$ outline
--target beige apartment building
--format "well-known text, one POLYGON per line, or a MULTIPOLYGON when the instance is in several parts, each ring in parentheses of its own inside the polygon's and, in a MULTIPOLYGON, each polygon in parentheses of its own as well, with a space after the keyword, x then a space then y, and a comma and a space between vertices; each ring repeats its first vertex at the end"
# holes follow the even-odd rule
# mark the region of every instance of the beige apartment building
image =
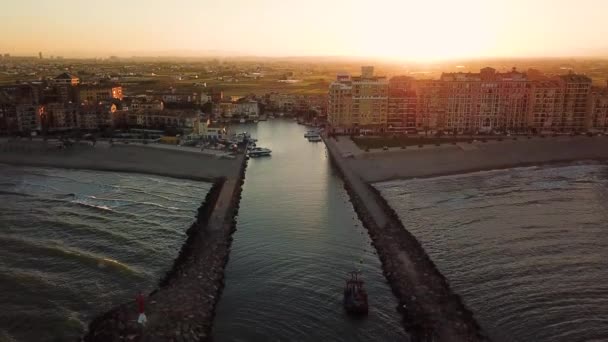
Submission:
POLYGON ((608 129, 608 89, 604 88, 599 89, 593 89, 591 95, 588 121, 587 121, 586 125, 589 129, 604 130, 608 129))
POLYGON ((349 132, 353 130, 356 125, 356 123, 352 116, 352 83, 350 75, 343 74, 339 74, 335 82, 332 82, 329 87, 328 106, 328 122, 332 127, 349 132))
POLYGON ((374 68, 370 66, 363 66, 361 76, 352 78, 352 103, 351 116, 360 129, 368 130, 376 132, 385 132, 387 125, 388 101, 388 81, 386 77, 380 76, 374 76, 374 68))
POLYGON ((361 76, 352 77, 344 74, 338 75, 337 80, 330 85, 329 94, 328 119, 329 123, 334 127, 349 132, 356 129, 361 130, 367 130, 375 132, 385 132, 387 127, 388 99, 388 81, 386 77, 380 76, 375 76, 373 67, 369 66, 364 66, 362 70, 361 76))
POLYGON ((417 97, 416 112, 416 127, 418 131, 441 130, 445 128, 447 92, 447 87, 445 83, 439 80, 417 80, 414 85, 414 89, 417 97))
POLYGON ((563 110, 564 93, 563 84, 559 79, 544 78, 530 81, 528 101, 527 126, 535 129, 540 132, 558 130, 559 128, 559 119, 563 110))
POLYGON ((588 76, 573 74, 559 76, 563 83, 564 93, 564 102, 563 111, 557 119, 557 127, 564 131, 581 131, 587 128, 586 123, 588 115, 590 95, 591 91, 592 81, 588 76))
POLYGON ((446 109, 444 129, 459 132, 483 132, 511 130, 522 130, 526 129, 527 109, 527 81, 525 74, 518 72, 514 69, 510 72, 498 74, 494 68, 484 68, 478 73, 455 73, 443 74, 440 80, 445 84, 445 103, 446 109))
POLYGON ((416 131, 416 122, 417 100, 416 93, 413 89, 414 79, 406 76, 397 76, 389 79, 389 87, 387 117, 387 133, 404 134, 410 132, 416 131))

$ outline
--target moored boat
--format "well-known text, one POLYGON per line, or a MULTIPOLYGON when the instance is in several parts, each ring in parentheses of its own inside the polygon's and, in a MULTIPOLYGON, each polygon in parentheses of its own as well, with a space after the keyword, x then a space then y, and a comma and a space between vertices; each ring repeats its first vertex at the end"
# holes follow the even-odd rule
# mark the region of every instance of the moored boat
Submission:
POLYGON ((271 152, 272 152, 270 149, 266 148, 258 147, 253 147, 255 148, 251 148, 248 153, 248 156, 253 157, 270 156, 271 152))
POLYGON ((309 142, 318 142, 322 141, 322 139, 319 135, 315 135, 313 136, 309 136, 308 139, 309 142))
POLYGON ((318 130, 310 130, 308 131, 304 134, 305 139, 306 138, 311 138, 309 137, 319 136, 319 134, 318 130))

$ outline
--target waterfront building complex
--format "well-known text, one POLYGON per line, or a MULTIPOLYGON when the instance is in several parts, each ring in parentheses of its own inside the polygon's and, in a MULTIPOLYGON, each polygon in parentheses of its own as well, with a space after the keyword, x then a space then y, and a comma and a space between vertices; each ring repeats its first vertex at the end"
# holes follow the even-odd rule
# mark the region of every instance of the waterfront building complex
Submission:
POLYGON ((501 72, 489 67, 481 69, 479 73, 443 73, 438 80, 419 80, 406 76, 395 76, 388 80, 384 77, 374 76, 372 67, 363 67, 361 76, 353 77, 347 74, 339 74, 329 87, 328 123, 334 132, 343 133, 368 132, 402 134, 424 131, 447 131, 459 134, 501 132, 577 132, 608 129, 608 92, 604 89, 593 89, 591 79, 584 75, 571 73, 566 75, 548 76, 533 68, 527 72, 519 72, 514 68, 507 72, 501 72))

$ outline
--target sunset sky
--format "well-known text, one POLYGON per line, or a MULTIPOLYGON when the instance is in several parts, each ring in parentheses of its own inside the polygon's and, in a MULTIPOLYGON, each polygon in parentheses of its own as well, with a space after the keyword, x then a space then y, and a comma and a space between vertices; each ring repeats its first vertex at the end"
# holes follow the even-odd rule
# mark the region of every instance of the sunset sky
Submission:
POLYGON ((289 56, 355 56, 413 60, 429 60, 478 57, 549 56, 608 56, 608 24, 605 19, 608 8, 608 0, 318 0, 108 0, 98 1, 76 0, 4 0, 0 13, 0 52, 18 55, 33 55, 41 51, 46 55, 83 56, 181 55, 196 56, 208 52, 224 55, 289 56))

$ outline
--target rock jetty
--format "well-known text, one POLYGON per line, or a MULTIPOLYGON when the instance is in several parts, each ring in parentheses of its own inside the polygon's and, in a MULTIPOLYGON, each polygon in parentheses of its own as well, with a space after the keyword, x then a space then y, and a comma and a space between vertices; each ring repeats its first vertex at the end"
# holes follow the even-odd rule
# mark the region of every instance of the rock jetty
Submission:
POLYGON ((451 290, 447 281, 434 264, 415 237, 407 231, 393 210, 374 188, 365 182, 350 168, 340 153, 333 138, 324 138, 332 160, 345 181, 345 185, 357 214, 367 229, 369 234, 381 260, 384 273, 395 295, 400 302, 397 309, 403 314, 404 327, 414 341, 484 341, 488 340, 475 320, 471 311, 466 308, 460 297, 451 290))
POLYGON ((217 179, 198 211, 197 219, 187 231, 187 238, 172 267, 159 283, 159 288, 148 295, 146 302, 147 325, 143 328, 136 322, 138 314, 136 305, 134 301, 122 304, 99 316, 90 323, 88 331, 82 340, 87 342, 130 341, 204 341, 209 339, 215 307, 224 285, 224 269, 227 262, 233 233, 236 226, 236 219, 246 167, 245 156, 237 156, 241 164, 240 171, 234 177, 217 179))

